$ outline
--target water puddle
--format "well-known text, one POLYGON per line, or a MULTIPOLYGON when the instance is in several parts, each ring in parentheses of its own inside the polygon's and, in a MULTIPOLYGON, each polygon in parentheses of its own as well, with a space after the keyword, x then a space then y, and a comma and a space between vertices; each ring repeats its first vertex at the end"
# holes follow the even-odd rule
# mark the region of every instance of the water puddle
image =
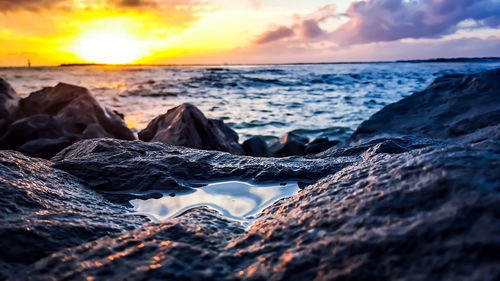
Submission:
POLYGON ((300 189, 297 183, 275 184, 262 184, 256 185, 244 182, 236 181, 229 181, 225 182, 212 183, 202 187, 186 193, 178 193, 172 197, 168 193, 164 193, 162 198, 143 200, 137 199, 130 201, 137 213, 147 215, 155 221, 163 221, 174 217, 194 207, 205 206, 215 209, 221 212, 225 217, 246 223, 251 222, 256 214, 278 200, 296 194, 300 189))

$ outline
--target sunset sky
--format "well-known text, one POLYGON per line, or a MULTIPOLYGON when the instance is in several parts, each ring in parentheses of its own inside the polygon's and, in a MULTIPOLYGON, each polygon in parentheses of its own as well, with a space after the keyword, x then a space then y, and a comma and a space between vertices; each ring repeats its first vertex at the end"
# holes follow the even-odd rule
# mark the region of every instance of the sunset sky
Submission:
POLYGON ((362 1, 340 0, 95 0, 0 0, 0 65, 25 65, 28 58, 35 65, 57 65, 62 63, 100 62, 105 63, 183 64, 224 63, 279 63, 302 62, 359 61, 430 58, 443 57, 500 56, 500 0, 374 0, 362 1))

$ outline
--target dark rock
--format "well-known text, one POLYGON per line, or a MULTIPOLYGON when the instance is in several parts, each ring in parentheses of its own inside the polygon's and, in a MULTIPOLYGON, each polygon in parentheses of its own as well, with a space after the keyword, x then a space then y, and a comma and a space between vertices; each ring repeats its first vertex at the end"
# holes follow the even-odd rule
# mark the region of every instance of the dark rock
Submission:
POLYGON ((57 139, 63 137, 76 136, 75 132, 76 130, 71 123, 67 122, 63 119, 45 114, 39 114, 20 119, 10 125, 8 129, 2 137, 0 137, 0 149, 13 149, 17 150, 27 142, 39 139, 57 139))
POLYGON ((94 189, 108 191, 148 191, 155 190, 179 192, 187 190, 194 185, 190 182, 209 181, 229 179, 249 180, 259 182, 272 181, 317 180, 361 159, 357 157, 343 157, 339 154, 334 157, 314 158, 303 158, 299 157, 279 159, 273 158, 257 158, 241 156, 214 151, 204 151, 155 143, 147 143, 139 141, 132 142, 109 139, 94 139, 81 141, 62 151, 53 158, 54 166, 73 174, 84 180, 94 189))
POLYGON ((309 141, 307 138, 296 135, 292 133, 289 133, 282 137, 276 142, 269 147, 270 155, 277 157, 297 156, 301 156, 305 155, 306 146, 309 141))
POLYGON ((86 88, 76 86, 62 83, 59 83, 58 86, 45 88, 31 94, 26 98, 21 100, 18 115, 19 119, 37 114, 46 114, 58 117, 72 124, 81 134, 89 126, 93 126, 98 125, 114 138, 128 140, 134 140, 135 138, 132 132, 128 129, 121 116, 106 108, 102 108, 86 88))
POLYGON ((320 153, 329 149, 339 144, 339 140, 329 141, 328 142, 328 138, 326 142, 315 142, 317 143, 312 142, 306 146, 305 153, 307 155, 311 154, 315 154, 320 153))
MULTIPOLYGON (((34 264, 25 275, 33 279, 126 279, 247 280, 497 280, 500 276, 500 224, 500 155, 495 151, 456 146, 441 148, 427 148, 395 154, 388 153, 364 154, 366 158, 305 189, 297 195, 277 202, 262 212, 257 220, 246 230, 236 223, 225 220, 216 212, 203 208, 190 211, 163 223, 150 225, 118 237, 102 238, 52 255, 34 264)), ((397 151, 388 147, 389 152, 397 151)))
POLYGON ((329 142, 329 139, 325 137, 318 137, 320 138, 315 138, 315 139, 308 143, 308 145, 312 145, 325 143, 329 142))
POLYGON ((64 137, 61 137, 53 139, 45 138, 40 138, 26 142, 21 146, 17 149, 21 152, 31 156, 40 158, 49 159, 60 151, 74 143, 78 139, 75 137, 68 136, 64 137))
POLYGON ((263 138, 262 138, 258 136, 255 136, 243 142, 242 146, 244 151, 245 151, 245 155, 249 156, 260 157, 268 157, 269 155, 267 145, 263 138))
POLYGON ((145 218, 128 214, 129 210, 123 207, 108 202, 101 196, 82 185, 78 179, 62 171, 51 168, 48 161, 30 158, 14 151, 0 151, 0 239, 2 246, 0 253, 0 276, 13 280, 18 280, 20 274, 24 267, 54 252, 102 237, 120 233, 127 230, 132 230, 146 222, 145 218))
POLYGON ((414 94, 398 102, 385 107, 366 121, 362 123, 350 138, 350 143, 382 136, 407 135, 416 135, 445 140, 457 143, 473 143, 488 139, 500 140, 500 68, 491 71, 470 75, 461 75, 445 76, 436 80, 425 90, 414 94))
POLYGON ((13 121, 12 117, 17 111, 20 98, 10 84, 4 80, 5 79, 0 78, 0 136, 4 132, 8 125, 13 121))
POLYGON ((146 129, 142 130, 139 134, 139 139, 148 142, 155 142, 205 150, 213 150, 227 152, 234 154, 240 155, 244 154, 243 150, 238 143, 238 135, 220 120, 215 120, 207 119, 201 111, 193 105, 186 103, 171 109, 165 114, 157 117, 149 123, 146 129))
POLYGON ((51 158, 62 149, 83 138, 105 138, 112 137, 129 140, 135 139, 134 135, 126 126, 123 120, 123 116, 113 112, 108 109, 103 109, 90 94, 87 89, 62 83, 55 87, 45 88, 20 101, 19 108, 15 114, 11 113, 10 117, 19 119, 11 124, 0 139, 0 149, 15 149, 36 157, 51 158))

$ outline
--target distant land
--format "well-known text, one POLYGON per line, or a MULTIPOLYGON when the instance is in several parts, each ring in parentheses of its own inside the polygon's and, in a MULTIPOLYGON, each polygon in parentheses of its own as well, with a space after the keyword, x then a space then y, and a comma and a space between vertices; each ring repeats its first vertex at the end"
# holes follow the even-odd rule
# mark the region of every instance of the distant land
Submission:
MULTIPOLYGON (((500 62, 500 57, 476 57, 472 58, 461 57, 457 58, 436 58, 416 60, 405 60, 383 61, 363 61, 341 62, 314 62, 292 63, 271 63, 249 64, 252 65, 294 65, 317 64, 361 64, 384 63, 432 63, 475 62, 500 62)), ((93 66, 209 66, 232 65, 250 65, 248 64, 114 64, 92 63, 67 63, 58 65, 61 67, 70 67, 93 66)))

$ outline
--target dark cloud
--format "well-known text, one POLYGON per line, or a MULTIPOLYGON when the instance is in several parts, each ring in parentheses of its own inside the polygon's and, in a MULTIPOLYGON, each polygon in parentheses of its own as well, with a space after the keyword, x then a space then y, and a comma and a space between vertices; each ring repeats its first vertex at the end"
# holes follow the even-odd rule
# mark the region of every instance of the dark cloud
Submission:
POLYGON ((6 12, 20 10, 38 11, 42 9, 47 9, 57 5, 66 1, 67 0, 0 0, 0 12, 6 12))
POLYGON ((316 38, 324 35, 325 33, 319 26, 318 21, 311 19, 310 20, 306 20, 302 21, 301 28, 301 35, 305 38, 316 38))
POLYGON ((344 15, 348 17, 349 21, 341 26, 331 34, 335 42, 345 45, 386 41, 393 41, 405 38, 436 38, 456 32, 459 23, 465 20, 475 20, 479 26, 497 27, 500 23, 500 1, 496 0, 418 0, 414 1, 392 0, 370 0, 368 1, 360 1, 352 3, 344 15))
POLYGON ((320 23, 332 17, 335 17, 335 5, 327 5, 318 9, 312 13, 305 16, 295 15, 294 20, 295 23, 290 27, 284 26, 266 31, 258 37, 255 41, 258 44, 264 44, 273 42, 298 35, 300 39, 312 39, 319 38, 327 34, 320 26, 320 23))
POLYGON ((275 29, 271 30, 270 30, 260 35, 255 41, 256 44, 264 44, 276 41, 294 36, 295 32, 290 28, 285 26, 281 26, 275 29))

